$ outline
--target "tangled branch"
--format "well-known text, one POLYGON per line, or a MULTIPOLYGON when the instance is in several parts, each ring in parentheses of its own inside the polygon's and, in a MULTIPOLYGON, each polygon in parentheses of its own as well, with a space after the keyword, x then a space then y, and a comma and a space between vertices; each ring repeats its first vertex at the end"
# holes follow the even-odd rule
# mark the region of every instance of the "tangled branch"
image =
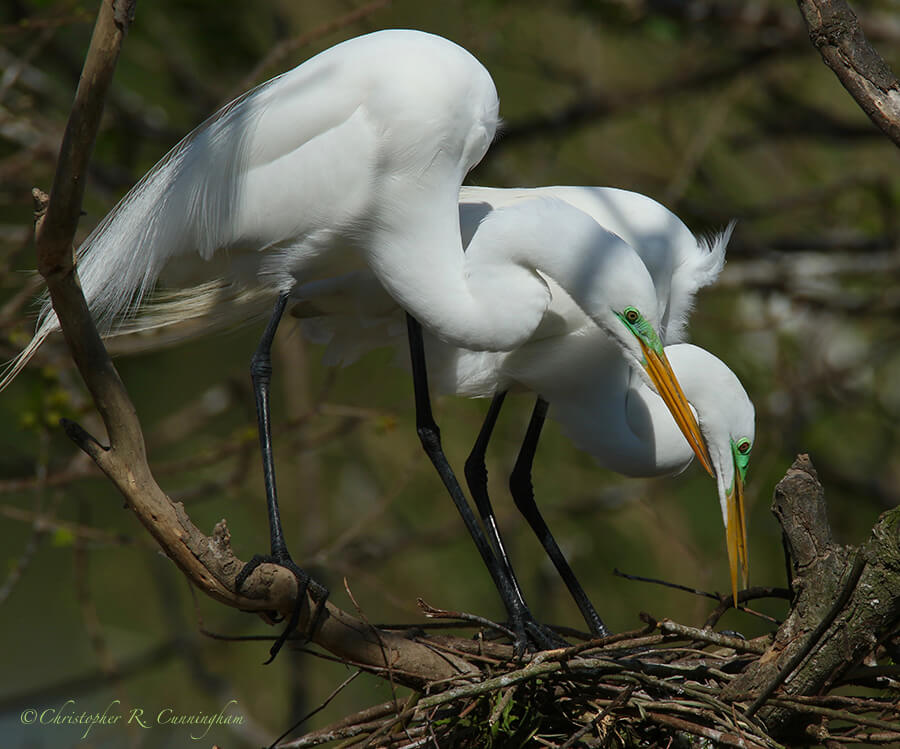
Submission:
MULTIPOLYGON (((768 725, 756 716, 750 716, 725 695, 741 680, 741 671, 768 654, 769 638, 747 641, 727 637, 730 646, 723 646, 721 635, 705 629, 696 629, 665 620, 658 622, 645 615, 647 628, 572 647, 539 653, 524 665, 481 655, 482 680, 430 685, 402 705, 392 701, 370 707, 329 726, 278 745, 292 749, 342 741, 354 746, 413 747, 430 742, 434 745, 485 745, 508 742, 514 746, 529 739, 545 746, 665 746, 672 732, 735 747, 779 747, 768 725)), ((801 717, 810 728, 806 740, 864 741, 873 745, 900 741, 900 708, 895 697, 799 696, 772 697, 771 706, 801 717)))

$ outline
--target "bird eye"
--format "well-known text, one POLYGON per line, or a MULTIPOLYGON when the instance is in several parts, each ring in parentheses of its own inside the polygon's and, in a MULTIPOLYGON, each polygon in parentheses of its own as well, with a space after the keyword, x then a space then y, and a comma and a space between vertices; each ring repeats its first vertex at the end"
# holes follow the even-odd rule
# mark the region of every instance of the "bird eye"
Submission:
POLYGON ((745 439, 738 443, 737 448, 739 453, 745 455, 749 453, 751 448, 751 444, 749 440, 745 439))
POLYGON ((627 322, 631 324, 637 323, 640 318, 640 314, 636 308, 632 307, 627 307, 624 312, 624 317, 627 322))

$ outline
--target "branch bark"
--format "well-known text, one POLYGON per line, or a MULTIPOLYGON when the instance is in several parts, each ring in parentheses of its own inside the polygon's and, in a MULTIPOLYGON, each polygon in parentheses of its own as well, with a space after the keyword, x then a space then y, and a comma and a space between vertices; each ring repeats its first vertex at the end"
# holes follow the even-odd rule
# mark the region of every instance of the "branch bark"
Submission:
POLYGON ((824 61, 833 71, 843 85, 876 126, 880 128, 896 145, 900 146, 900 84, 888 65, 867 40, 852 9, 844 0, 798 0, 798 5, 808 28, 811 41, 819 51, 824 61))

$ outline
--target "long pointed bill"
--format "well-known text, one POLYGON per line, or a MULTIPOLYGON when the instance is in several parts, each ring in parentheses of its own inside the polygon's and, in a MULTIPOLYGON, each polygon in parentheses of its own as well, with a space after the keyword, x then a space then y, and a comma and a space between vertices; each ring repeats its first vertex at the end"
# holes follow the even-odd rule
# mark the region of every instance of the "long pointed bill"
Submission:
POLYGON ((736 469, 733 485, 726 499, 727 507, 727 517, 726 532, 732 590, 735 608, 738 604, 738 568, 740 568, 743 587, 748 585, 749 569, 744 501, 743 482, 740 471, 736 469))
POLYGON ((644 367, 701 464, 708 473, 714 477, 711 461, 706 444, 700 432, 699 425, 667 358, 664 351, 658 353, 647 346, 642 340, 638 337, 644 356, 644 367))

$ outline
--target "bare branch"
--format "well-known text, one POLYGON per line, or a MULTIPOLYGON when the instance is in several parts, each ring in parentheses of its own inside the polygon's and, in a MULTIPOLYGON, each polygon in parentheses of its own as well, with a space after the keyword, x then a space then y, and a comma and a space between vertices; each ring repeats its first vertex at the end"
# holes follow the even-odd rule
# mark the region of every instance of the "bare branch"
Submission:
POLYGON ((798 0, 799 7, 808 27, 810 38, 825 62, 833 71, 843 85, 869 117, 896 145, 900 146, 900 84, 888 65, 867 40, 853 11, 844 0, 798 0))

